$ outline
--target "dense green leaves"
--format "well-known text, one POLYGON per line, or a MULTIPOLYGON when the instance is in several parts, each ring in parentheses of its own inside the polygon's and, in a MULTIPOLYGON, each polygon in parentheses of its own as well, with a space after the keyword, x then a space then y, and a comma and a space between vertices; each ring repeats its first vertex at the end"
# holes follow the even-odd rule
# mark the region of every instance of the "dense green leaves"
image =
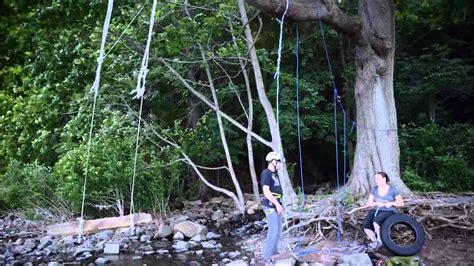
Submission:
MULTIPOLYGON (((115 3, 106 49, 91 141, 91 156, 87 164, 88 139, 92 114, 93 95, 89 93, 95 74, 106 3, 24 2, 4 1, 1 6, 0 41, 0 207, 20 207, 40 196, 64 201, 78 211, 81 201, 85 173, 88 168, 87 211, 92 214, 98 209, 94 205, 115 203, 117 199, 124 201, 127 210, 130 197, 138 119, 139 101, 132 98, 146 40, 151 3, 115 3), (19 191, 32 191, 31 196, 18 200, 19 191)), ((142 117, 146 123, 142 123, 137 160, 135 199, 138 208, 166 211, 169 202, 197 196, 192 189, 199 183, 187 164, 182 162, 181 150, 197 164, 210 167, 221 166, 225 159, 214 111, 197 99, 158 59, 163 58, 197 91, 208 99, 212 98, 198 43, 203 47, 216 89, 220 108, 246 128, 249 105, 239 57, 243 57, 250 78, 254 118, 253 130, 266 139, 270 138, 265 115, 259 103, 249 62, 244 59, 247 51, 235 1, 195 1, 187 7, 180 1, 173 3, 160 3, 157 10, 142 117), (172 147, 158 137, 157 132, 180 147, 172 147)), ((401 164, 404 180, 412 189, 429 190, 473 190, 463 184, 472 183, 474 161, 472 119, 474 45, 469 29, 472 24, 472 2, 436 0, 432 1, 397 1, 397 56, 395 72, 395 89, 400 130, 401 164)), ((332 105, 333 91, 318 24, 287 22, 285 27, 280 82, 280 129, 292 176, 297 174, 298 157, 295 83, 296 55, 295 38, 297 26, 300 34, 300 75, 299 79, 302 146, 308 182, 333 182, 334 178, 334 126, 332 105)), ((355 110, 352 88, 355 74, 353 63, 353 45, 334 31, 325 29, 335 81, 347 112, 349 144, 353 144, 355 136, 350 129, 355 110)), ((274 77, 279 24, 262 14, 262 29, 258 17, 250 23, 255 35, 259 31, 256 46, 269 99, 276 110, 276 84, 274 77)), ((237 165, 239 180, 247 184, 247 152, 244 132, 224 120, 225 131, 233 162, 237 165)), ((268 148, 254 141, 257 168, 268 148)), ((228 173, 202 170, 210 182, 220 182, 219 176, 228 173)), ((339 1, 342 8, 352 15, 357 9, 352 1, 339 1)), ((339 111, 337 121, 342 138, 342 117, 339 111)), ((256 11, 249 9, 249 17, 256 11)))

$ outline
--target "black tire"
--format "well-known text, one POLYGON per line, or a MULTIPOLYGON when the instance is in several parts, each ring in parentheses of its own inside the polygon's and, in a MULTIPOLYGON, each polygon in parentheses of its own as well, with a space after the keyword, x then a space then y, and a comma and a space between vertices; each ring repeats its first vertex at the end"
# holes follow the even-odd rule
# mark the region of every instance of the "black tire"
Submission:
POLYGON ((392 252, 397 255, 404 256, 410 256, 415 254, 419 252, 423 247, 425 240, 425 233, 423 228, 413 217, 402 214, 395 214, 388 217, 384 222, 381 228, 381 237, 382 241, 386 248, 392 252), (390 233, 392 229, 396 224, 402 224, 408 227, 414 234, 415 238, 414 242, 409 245, 400 245, 394 242, 392 238, 390 233))

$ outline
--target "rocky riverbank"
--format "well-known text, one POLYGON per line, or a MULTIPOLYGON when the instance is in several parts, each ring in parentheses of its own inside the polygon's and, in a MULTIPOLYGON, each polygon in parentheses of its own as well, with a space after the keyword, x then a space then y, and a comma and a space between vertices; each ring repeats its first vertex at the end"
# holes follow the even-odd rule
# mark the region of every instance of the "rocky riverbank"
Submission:
MULTIPOLYGON (((76 264, 106 264, 112 261, 118 255, 136 262, 145 261, 166 261, 174 257, 184 259, 194 260, 196 266, 202 263, 217 264, 226 264, 235 261, 242 261, 251 262, 253 256, 252 252, 241 250, 236 240, 240 240, 244 235, 261 231, 264 225, 262 221, 247 221, 243 224, 241 215, 231 209, 232 203, 221 197, 212 199, 204 204, 200 201, 186 202, 186 207, 184 211, 175 214, 165 219, 155 219, 151 224, 113 230, 107 230, 87 235, 81 239, 77 236, 65 236, 55 237, 46 235, 46 224, 38 221, 30 221, 14 215, 8 215, 0 219, 0 265, 43 265, 76 264)), ((250 201, 247 206, 250 213, 257 208, 256 204, 250 201)))
MULTIPOLYGON (((216 197, 207 202, 195 201, 185 202, 185 208, 172 214, 165 218, 155 219, 150 224, 112 230, 107 230, 87 235, 81 239, 77 236, 47 236, 46 231, 46 223, 39 221, 31 221, 19 215, 12 214, 0 217, 0 265, 101 265, 105 264, 122 265, 249 265, 263 265, 261 261, 261 253, 265 237, 263 213, 257 210, 257 203, 247 200, 247 212, 245 218, 233 209, 233 202, 222 197, 216 197)), ((428 239, 420 255, 423 260, 431 264, 455 262, 463 265, 474 261, 468 247, 474 245, 472 234, 458 235, 450 234, 448 238, 443 234, 435 234, 433 239, 428 239), (439 253, 441 247, 447 251, 439 253)), ((324 258, 323 254, 316 254, 313 261, 326 262, 336 265, 354 262, 375 262, 373 256, 369 257, 365 252, 339 259, 324 258)), ((301 261, 296 262, 290 255, 278 261, 277 265, 309 265, 301 261)), ((280 242, 281 252, 287 247, 287 235, 280 242)), ((295 242, 295 234, 290 234, 289 242, 295 242)), ((329 239, 326 243, 320 241, 319 245, 331 244, 329 239)), ((311 241, 308 239, 301 239, 307 243, 311 241)), ((324 265, 314 262, 310 265, 324 265)))

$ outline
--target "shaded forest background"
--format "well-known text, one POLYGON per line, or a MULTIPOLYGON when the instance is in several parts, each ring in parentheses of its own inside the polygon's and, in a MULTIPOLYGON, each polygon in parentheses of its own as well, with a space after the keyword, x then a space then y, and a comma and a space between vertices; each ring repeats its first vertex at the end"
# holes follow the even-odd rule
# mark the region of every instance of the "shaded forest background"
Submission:
MULTIPOLYGON (((89 91, 94 79, 107 3, 68 3, 44 1, 2 1, 0 8, 0 209, 28 208, 33 209, 38 207, 74 213, 80 208, 93 95, 89 91)), ((175 3, 159 3, 150 59, 143 113, 146 123, 140 139, 135 200, 139 209, 163 212, 175 207, 184 200, 209 197, 213 192, 202 184, 189 165, 182 161, 177 150, 160 142, 153 132, 159 132, 178 143, 196 164, 207 167, 226 165, 215 114, 179 83, 158 60, 164 57, 203 94, 209 95, 198 52, 193 46, 197 40, 204 44, 208 57, 213 59, 212 74, 215 79, 221 109, 244 124, 247 99, 243 77, 236 55, 247 53, 235 1, 192 1, 189 10, 194 16, 194 21, 187 20, 183 5, 175 3), (237 36, 237 46, 232 44, 232 36, 237 36)), ((474 190, 474 68, 474 3, 470 1, 425 0, 415 1, 397 0, 396 5, 396 54, 394 83, 400 145, 402 181, 415 191, 441 191, 454 192, 474 190)), ((94 213, 103 206, 117 206, 117 202, 129 202, 139 101, 132 99, 147 33, 151 4, 116 2, 114 7, 104 63, 89 166, 88 211, 94 213)), ((296 61, 296 27, 300 36, 300 77, 303 161, 306 193, 313 193, 322 186, 334 186, 336 178, 332 100, 332 87, 318 23, 289 23, 285 24, 280 97, 280 127, 290 174, 295 187, 300 186, 296 115, 295 77, 296 61)), ((329 28, 325 28, 335 78, 347 111, 348 161, 351 167, 356 127, 353 92, 354 71, 352 42, 329 28)), ((274 78, 279 25, 275 20, 249 7, 251 21, 268 94, 273 103, 276 99, 274 78)), ((252 193, 244 134, 225 121, 225 133, 243 192, 252 193)), ((232 184, 225 169, 203 171, 212 183, 233 190, 232 184)), ((263 112, 259 104, 254 104, 254 131, 265 137, 269 135, 263 112)), ((254 141, 256 171, 265 166, 264 155, 270 150, 254 141)), ((338 4, 347 14, 357 14, 357 5, 345 0, 338 4)), ((342 117, 338 117, 338 129, 342 139, 342 117)))

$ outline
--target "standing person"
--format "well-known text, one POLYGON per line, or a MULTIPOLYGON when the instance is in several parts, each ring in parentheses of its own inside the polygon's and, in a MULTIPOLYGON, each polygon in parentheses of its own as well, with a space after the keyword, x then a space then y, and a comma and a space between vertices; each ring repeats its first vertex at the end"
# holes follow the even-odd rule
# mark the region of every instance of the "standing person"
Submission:
POLYGON ((283 192, 278 175, 278 171, 281 166, 281 156, 275 152, 269 152, 266 157, 266 160, 268 164, 266 169, 263 170, 260 176, 263 192, 265 197, 262 202, 267 221, 268 229, 263 255, 266 265, 272 265, 272 256, 278 254, 278 244, 282 228, 282 212, 283 214, 282 197, 283 192))
POLYGON ((385 219, 394 214, 397 207, 401 207, 404 206, 404 200, 395 187, 389 184, 390 179, 385 172, 377 172, 375 178, 376 186, 372 189, 368 199, 367 206, 372 208, 363 222, 364 231, 372 243, 369 244, 369 248, 374 249, 381 247, 382 243, 380 233, 380 229, 385 219))

